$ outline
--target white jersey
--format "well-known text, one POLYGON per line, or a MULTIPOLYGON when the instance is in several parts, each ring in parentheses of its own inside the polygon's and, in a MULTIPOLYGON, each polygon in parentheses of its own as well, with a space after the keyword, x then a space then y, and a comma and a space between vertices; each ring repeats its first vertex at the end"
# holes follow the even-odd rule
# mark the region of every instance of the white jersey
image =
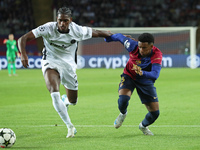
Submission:
POLYGON ((49 22, 45 24, 40 26, 35 29, 32 30, 33 34, 34 34, 35 38, 41 37, 42 36, 45 48, 43 50, 43 58, 44 60, 48 60, 48 58, 57 62, 61 65, 65 65, 65 64, 69 65, 74 69, 78 68, 77 67, 75 60, 78 43, 80 41, 92 38, 92 28, 88 27, 80 26, 73 22, 72 21, 69 25, 69 33, 60 33, 58 30, 57 22, 49 22))

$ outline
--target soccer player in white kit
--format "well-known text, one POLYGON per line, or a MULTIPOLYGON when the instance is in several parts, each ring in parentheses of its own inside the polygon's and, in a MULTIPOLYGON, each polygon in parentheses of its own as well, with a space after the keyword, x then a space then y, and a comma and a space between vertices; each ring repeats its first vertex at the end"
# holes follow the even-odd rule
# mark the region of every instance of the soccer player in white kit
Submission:
POLYGON ((25 47, 27 42, 39 37, 43 38, 44 45, 42 63, 42 70, 46 85, 51 95, 52 100, 54 108, 58 113, 63 121, 67 125, 68 131, 67 138, 72 137, 76 134, 76 130, 74 126, 71 122, 67 109, 68 105, 74 105, 77 103, 78 93, 78 85, 76 71, 77 66, 76 61, 76 53, 79 40, 80 41, 92 38, 93 37, 107 37, 113 34, 107 31, 95 30, 89 27, 81 26, 77 25, 76 23, 72 22, 71 10, 67 7, 63 7, 58 10, 57 15, 57 22, 49 22, 34 29, 25 34, 18 39, 18 46, 21 53, 21 62, 26 69, 28 66, 28 58, 25 47), (63 84, 66 90, 67 97, 66 97, 64 103, 61 99, 59 85, 60 87, 60 83, 63 84))

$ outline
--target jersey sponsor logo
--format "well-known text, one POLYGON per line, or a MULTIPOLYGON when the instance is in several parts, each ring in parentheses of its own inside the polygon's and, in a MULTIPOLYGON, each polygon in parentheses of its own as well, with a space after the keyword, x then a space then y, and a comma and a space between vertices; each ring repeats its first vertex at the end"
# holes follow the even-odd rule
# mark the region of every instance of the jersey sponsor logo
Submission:
POLYGON ((45 27, 44 26, 40 26, 39 29, 42 33, 45 29, 45 27))
POLYGON ((124 43, 125 48, 128 49, 130 47, 130 43, 127 39, 124 43))
POLYGON ((54 43, 51 42, 50 45, 52 45, 52 46, 65 49, 71 46, 71 44, 67 46, 65 45, 58 45, 54 43))

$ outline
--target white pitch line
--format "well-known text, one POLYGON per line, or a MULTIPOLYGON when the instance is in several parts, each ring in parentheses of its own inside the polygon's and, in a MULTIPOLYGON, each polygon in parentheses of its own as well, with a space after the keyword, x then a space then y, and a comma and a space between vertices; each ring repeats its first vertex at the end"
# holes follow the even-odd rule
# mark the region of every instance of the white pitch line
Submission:
MULTIPOLYGON (((152 125, 149 127, 165 128, 200 128, 200 125, 152 125)), ((92 128, 112 128, 115 126, 111 125, 75 125, 75 127, 79 127, 92 128)), ((49 127, 62 126, 66 126, 64 125, 9 125, 9 127, 36 127, 34 128, 39 127, 49 127)), ((138 127, 138 125, 122 125, 122 127, 138 127)), ((1 129, 2 124, 0 127, 1 129)))
MULTIPOLYGON (((188 128, 187 127, 189 128, 191 127, 195 127, 199 128, 200 126, 200 125, 152 125, 149 127, 181 127, 186 128, 184 127, 188 128)), ((78 127, 113 127, 113 125, 75 125, 78 127)), ((121 125, 124 127, 137 127, 140 125, 121 125)))

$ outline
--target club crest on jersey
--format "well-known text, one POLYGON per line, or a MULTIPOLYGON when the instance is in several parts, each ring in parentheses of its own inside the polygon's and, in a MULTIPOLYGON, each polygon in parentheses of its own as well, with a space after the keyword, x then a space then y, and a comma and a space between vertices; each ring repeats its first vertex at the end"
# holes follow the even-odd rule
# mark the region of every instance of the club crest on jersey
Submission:
POLYGON ((136 60, 136 64, 139 65, 141 64, 141 60, 136 60))
POLYGON ((45 30, 45 27, 44 26, 40 26, 39 29, 41 32, 45 30))

